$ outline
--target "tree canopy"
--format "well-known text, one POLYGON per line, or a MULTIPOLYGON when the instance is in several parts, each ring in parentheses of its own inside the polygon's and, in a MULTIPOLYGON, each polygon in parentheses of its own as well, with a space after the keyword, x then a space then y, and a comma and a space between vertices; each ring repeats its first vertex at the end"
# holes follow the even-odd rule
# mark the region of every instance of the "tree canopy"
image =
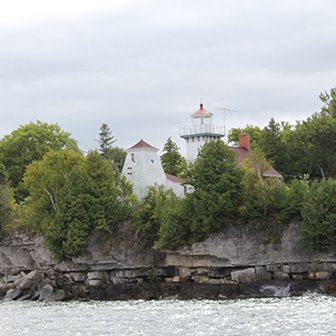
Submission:
POLYGON ((336 247, 336 200, 335 196, 336 192, 336 181, 333 179, 327 179, 319 182, 315 181, 312 185, 304 202, 302 211, 303 217, 303 223, 301 229, 301 236, 303 244, 310 249, 324 251, 336 247))
POLYGON ((183 171, 186 167, 187 166, 187 162, 185 158, 179 153, 179 148, 176 143, 172 141, 171 137, 169 137, 166 142, 163 149, 163 153, 160 158, 161 158, 161 161, 164 171, 169 174, 176 176, 180 176, 183 171))
POLYGON ((0 163, 0 234, 5 229, 6 225, 10 224, 11 218, 12 220, 13 210, 12 197, 11 192, 9 188, 7 174, 4 165, 0 163))
POLYGON ((69 133, 62 131, 60 127, 56 124, 49 124, 38 121, 35 123, 28 123, 20 127, 4 137, 0 142, 0 161, 6 168, 11 186, 15 188, 15 196, 18 201, 22 201, 27 194, 25 190, 22 190, 22 178, 27 165, 36 160, 40 160, 49 151, 65 149, 65 148, 78 150, 76 141, 71 138, 69 133))
POLYGON ((33 228, 43 234, 48 246, 58 259, 70 258, 79 255, 87 248, 89 233, 94 230, 102 231, 109 235, 116 234, 119 225, 132 216, 131 206, 132 198, 131 188, 128 184, 113 168, 108 161, 96 152, 91 152, 85 157, 77 151, 70 150, 48 152, 42 160, 32 162, 27 168, 24 178, 24 182, 30 193, 30 197, 26 200, 25 211, 26 219, 33 228))

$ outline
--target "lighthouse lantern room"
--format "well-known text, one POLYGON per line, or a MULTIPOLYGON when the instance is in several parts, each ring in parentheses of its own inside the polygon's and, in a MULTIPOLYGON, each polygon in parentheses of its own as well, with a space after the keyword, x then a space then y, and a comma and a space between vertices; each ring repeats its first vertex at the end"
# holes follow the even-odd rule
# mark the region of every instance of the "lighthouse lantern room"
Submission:
POLYGON ((188 161, 192 162, 196 159, 199 152, 202 146, 208 142, 217 140, 222 138, 225 134, 224 130, 224 126, 214 125, 213 122, 213 114, 204 109, 203 104, 200 104, 200 108, 195 112, 191 116, 192 125, 190 126, 180 128, 180 137, 186 140, 187 145, 187 149, 186 153, 188 161))

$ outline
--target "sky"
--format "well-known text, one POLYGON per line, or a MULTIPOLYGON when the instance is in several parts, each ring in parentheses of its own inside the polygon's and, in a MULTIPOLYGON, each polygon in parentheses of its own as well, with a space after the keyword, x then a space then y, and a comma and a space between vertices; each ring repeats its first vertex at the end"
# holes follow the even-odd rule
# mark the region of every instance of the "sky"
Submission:
POLYGON ((213 113, 216 125, 225 123, 226 129, 250 124, 265 127, 272 117, 277 121, 288 121, 294 124, 296 120, 303 120, 321 108, 320 94, 336 86, 336 2, 332 0, 206 0, 55 0, 0 0, 0 139, 25 123, 39 121, 58 124, 64 130, 71 133, 84 151, 97 148, 98 131, 102 123, 108 124, 117 140, 116 145, 127 149, 141 139, 161 149, 169 136, 185 151, 184 140, 179 138, 179 127, 190 125, 190 115, 198 109, 200 102, 213 113))

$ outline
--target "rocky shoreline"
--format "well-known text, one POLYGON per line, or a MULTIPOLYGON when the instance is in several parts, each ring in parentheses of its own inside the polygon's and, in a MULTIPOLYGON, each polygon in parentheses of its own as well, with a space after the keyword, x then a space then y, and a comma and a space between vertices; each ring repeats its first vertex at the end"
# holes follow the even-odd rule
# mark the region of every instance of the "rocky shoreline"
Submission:
POLYGON ((88 251, 84 256, 63 262, 56 262, 47 250, 41 237, 33 237, 23 232, 18 232, 0 241, 0 300, 28 300, 51 301, 74 300, 112 300, 173 298, 184 299, 231 299, 235 298, 302 295, 308 292, 315 292, 332 295, 336 295, 336 252, 314 253, 301 248, 298 239, 299 222, 292 222, 282 233, 280 244, 266 244, 264 233, 254 233, 243 227, 229 228, 226 232, 211 236, 206 240, 178 250, 154 251, 137 251, 132 244, 123 244, 108 251, 104 250, 96 237, 91 237, 88 251))
POLYGON ((0 294, 3 300, 27 300, 50 301, 75 300, 117 300, 140 299, 160 299, 173 297, 179 299, 228 299, 254 297, 285 296, 293 296, 302 295, 308 292, 336 295, 336 279, 335 264, 331 263, 312 264, 268 265, 238 269, 206 268, 180 269, 171 267, 152 269, 132 269, 101 271, 88 271, 62 272, 51 268, 45 271, 35 270, 28 272, 21 271, 20 273, 3 275, 0 284, 0 294))

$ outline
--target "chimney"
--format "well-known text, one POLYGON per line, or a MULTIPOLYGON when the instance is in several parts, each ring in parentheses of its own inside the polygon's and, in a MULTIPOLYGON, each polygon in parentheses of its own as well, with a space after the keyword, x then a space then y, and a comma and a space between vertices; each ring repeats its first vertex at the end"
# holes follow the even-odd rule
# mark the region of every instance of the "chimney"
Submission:
POLYGON ((251 148, 251 139, 248 133, 243 133, 239 135, 239 146, 240 148, 244 148, 249 151, 251 148))

